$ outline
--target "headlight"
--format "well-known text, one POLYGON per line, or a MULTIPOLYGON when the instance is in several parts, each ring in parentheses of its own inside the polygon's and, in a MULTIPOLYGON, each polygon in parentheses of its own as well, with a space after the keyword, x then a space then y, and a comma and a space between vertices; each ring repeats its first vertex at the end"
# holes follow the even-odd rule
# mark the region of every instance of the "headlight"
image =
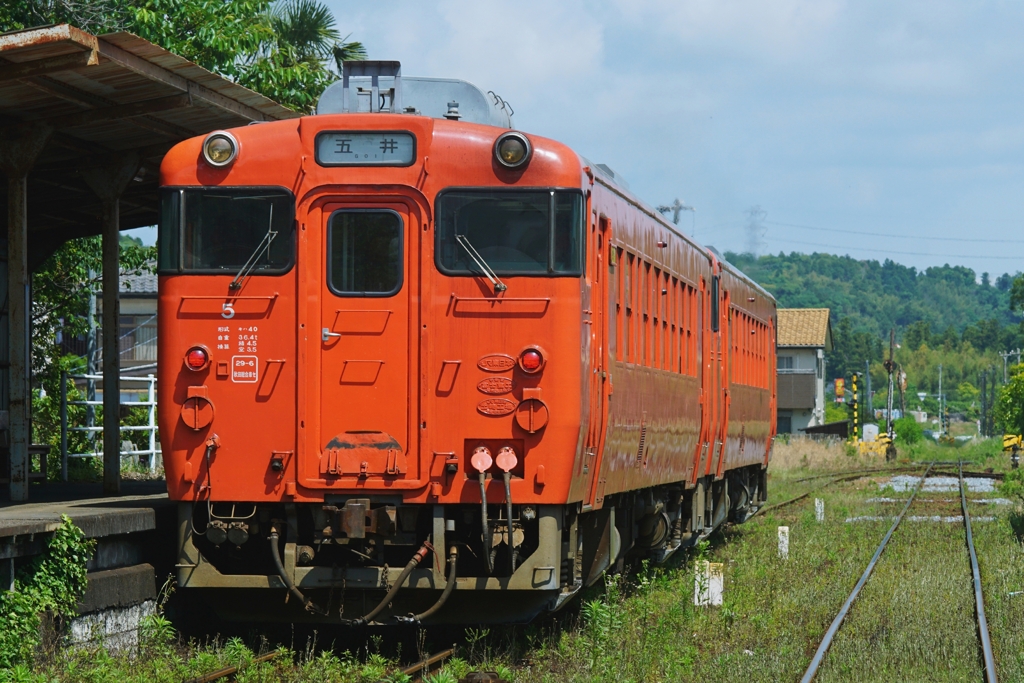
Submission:
POLYGON ((502 166, 513 169, 525 166, 529 161, 532 151, 530 143, 526 136, 517 132, 507 132, 499 136, 495 142, 494 153, 497 160, 502 166))
POLYGON ((217 131, 208 135, 202 144, 203 155, 208 164, 217 167, 225 167, 234 161, 238 152, 238 144, 236 140, 230 133, 223 131, 217 131))

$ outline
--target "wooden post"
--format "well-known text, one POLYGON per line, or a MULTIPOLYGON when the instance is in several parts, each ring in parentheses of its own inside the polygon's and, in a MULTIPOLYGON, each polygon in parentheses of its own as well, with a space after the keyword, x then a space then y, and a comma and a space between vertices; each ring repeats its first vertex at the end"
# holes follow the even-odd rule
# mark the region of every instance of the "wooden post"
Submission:
POLYGON ((104 425, 103 438, 103 490, 105 494, 114 495, 120 493, 120 389, 119 380, 120 370, 119 347, 119 199, 104 199, 103 214, 102 257, 103 264, 102 277, 103 299, 102 324, 103 410, 104 425))
POLYGON ((120 418, 119 305, 119 197, 138 171, 141 162, 138 154, 131 153, 82 170, 85 181, 103 202, 102 254, 103 258, 102 286, 103 412, 104 419, 103 456, 104 467, 103 488, 105 494, 114 495, 120 493, 120 418))
POLYGON ((7 250, 8 254, 9 376, 10 480, 9 488, 11 501, 24 501, 28 499, 29 449, 31 437, 31 394, 30 387, 31 369, 30 344, 31 322, 30 299, 30 275, 28 267, 28 228, 27 199, 28 173, 52 133, 52 128, 41 124, 20 124, 0 130, 0 166, 8 178, 7 250))

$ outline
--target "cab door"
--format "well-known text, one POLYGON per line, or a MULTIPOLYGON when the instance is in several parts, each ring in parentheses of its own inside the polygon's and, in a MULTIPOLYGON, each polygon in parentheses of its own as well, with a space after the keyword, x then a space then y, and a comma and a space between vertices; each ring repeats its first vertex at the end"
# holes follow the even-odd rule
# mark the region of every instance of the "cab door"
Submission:
POLYGON ((418 475, 413 438, 411 388, 417 374, 415 357, 410 340, 410 303, 414 296, 415 274, 410 275, 410 264, 414 262, 418 221, 407 205, 398 202, 381 204, 329 204, 324 207, 322 231, 323 249, 319 340, 320 366, 319 476, 334 485, 369 487, 383 486, 409 474, 418 475))

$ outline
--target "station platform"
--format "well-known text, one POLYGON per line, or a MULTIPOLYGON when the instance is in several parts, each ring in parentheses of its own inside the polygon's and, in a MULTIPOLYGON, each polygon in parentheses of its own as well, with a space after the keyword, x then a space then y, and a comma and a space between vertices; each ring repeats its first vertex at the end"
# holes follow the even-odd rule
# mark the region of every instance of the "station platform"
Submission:
POLYGON ((88 587, 78 606, 79 617, 71 623, 71 640, 82 643, 100 640, 111 646, 131 646, 137 637, 137 627, 142 618, 155 612, 158 588, 173 571, 174 555, 175 503, 169 500, 164 481, 123 481, 121 495, 104 497, 100 483, 60 483, 32 484, 29 502, 11 503, 5 489, 0 490, 0 590, 12 590, 19 570, 45 551, 48 540, 66 515, 90 538, 96 540, 96 550, 87 564, 88 587))
MULTIPOLYGON (((123 481, 122 494, 117 496, 103 496, 101 483, 52 483, 31 485, 30 502, 12 503, 5 488, 0 489, 0 547, 13 538, 52 532, 59 526, 62 515, 67 515, 90 538, 155 530, 157 525, 157 511, 172 505, 167 496, 165 481, 123 481)), ((6 556, 0 550, 0 558, 6 556)))

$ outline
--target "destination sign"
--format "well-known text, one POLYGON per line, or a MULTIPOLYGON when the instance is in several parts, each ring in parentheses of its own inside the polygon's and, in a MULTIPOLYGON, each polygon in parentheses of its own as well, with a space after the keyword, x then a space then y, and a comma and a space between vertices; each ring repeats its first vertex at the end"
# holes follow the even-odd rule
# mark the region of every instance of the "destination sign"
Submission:
POLYGON ((323 132, 318 135, 316 141, 316 162, 323 166, 407 166, 412 164, 415 158, 415 138, 412 134, 404 132, 323 132))

